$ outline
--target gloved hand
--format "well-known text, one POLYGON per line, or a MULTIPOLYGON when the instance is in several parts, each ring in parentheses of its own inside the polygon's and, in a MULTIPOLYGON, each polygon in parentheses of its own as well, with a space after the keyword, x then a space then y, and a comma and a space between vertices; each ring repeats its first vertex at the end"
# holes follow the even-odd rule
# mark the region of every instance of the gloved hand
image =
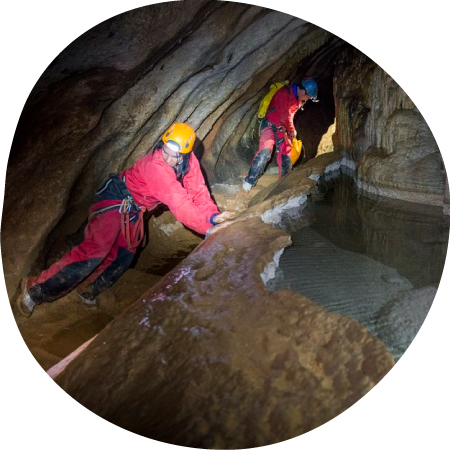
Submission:
POLYGON ((220 224, 226 221, 235 219, 236 213, 228 211, 226 211, 218 215, 214 216, 214 218, 212 219, 215 224, 220 224))
POLYGON ((287 132, 289 139, 290 137, 291 142, 295 137, 296 139, 297 133, 297 131, 295 130, 291 132, 290 130, 288 133, 287 132))
POLYGON ((226 227, 232 224, 232 222, 223 222, 223 223, 213 226, 212 226, 208 229, 206 233, 205 238, 207 238, 211 235, 215 233, 221 229, 226 227))

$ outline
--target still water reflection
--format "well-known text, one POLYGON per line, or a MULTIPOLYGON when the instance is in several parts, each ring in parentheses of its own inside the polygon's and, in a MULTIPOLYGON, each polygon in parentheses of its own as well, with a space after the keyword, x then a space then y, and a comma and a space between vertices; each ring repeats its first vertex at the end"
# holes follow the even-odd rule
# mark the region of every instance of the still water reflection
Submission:
POLYGON ((350 176, 334 182, 323 183, 313 195, 298 220, 286 220, 286 227, 290 230, 293 243, 282 255, 276 277, 270 284, 269 289, 291 289, 301 293, 328 310, 352 317, 385 342, 396 360, 402 355, 417 333, 426 316, 434 298, 442 273, 448 245, 448 227, 445 223, 441 208, 431 207, 384 199, 373 199, 359 195, 350 176))

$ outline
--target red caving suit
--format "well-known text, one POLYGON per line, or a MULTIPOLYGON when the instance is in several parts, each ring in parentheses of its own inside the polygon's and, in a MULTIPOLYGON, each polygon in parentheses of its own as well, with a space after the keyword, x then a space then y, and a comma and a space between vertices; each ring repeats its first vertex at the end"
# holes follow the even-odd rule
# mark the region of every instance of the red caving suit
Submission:
POLYGON ((138 160, 132 167, 117 175, 112 174, 97 192, 90 210, 90 218, 84 232, 84 241, 71 250, 58 261, 38 276, 27 279, 27 290, 35 303, 53 301, 69 292, 80 283, 90 284, 89 289, 92 294, 96 295, 114 283, 130 265, 134 257, 136 248, 129 248, 121 230, 121 224, 123 217, 118 208, 126 195, 131 195, 138 206, 130 213, 130 227, 132 232, 141 210, 153 210, 161 203, 166 205, 179 221, 189 228, 203 235, 212 225, 211 218, 219 212, 210 195, 205 183, 198 160, 193 153, 190 153, 189 168, 182 181, 178 181, 174 169, 164 161, 159 148, 138 160))
POLYGON ((268 161, 270 160, 273 149, 277 142, 277 162, 279 169, 279 176, 280 178, 289 172, 292 167, 292 162, 290 156, 292 145, 288 132, 294 134, 295 130, 293 121, 296 113, 302 104, 301 100, 297 99, 293 91, 292 84, 278 90, 273 97, 270 103, 260 131, 259 148, 253 160, 248 175, 244 180, 254 186, 257 180, 262 174, 268 161))

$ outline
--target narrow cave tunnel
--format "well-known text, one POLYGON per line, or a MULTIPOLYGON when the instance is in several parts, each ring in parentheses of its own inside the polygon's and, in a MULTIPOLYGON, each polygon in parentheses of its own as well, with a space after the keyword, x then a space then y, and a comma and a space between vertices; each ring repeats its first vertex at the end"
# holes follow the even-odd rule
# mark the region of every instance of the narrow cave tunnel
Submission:
POLYGON ((374 386, 400 358, 419 329, 431 305, 442 274, 448 240, 448 185, 442 157, 427 124, 414 104, 392 78, 365 55, 338 37, 301 19, 264 8, 238 3, 204 0, 188 0, 142 7, 112 18, 87 31, 58 55, 38 80, 22 112, 8 162, 2 230, 2 255, 7 289, 19 329, 33 356, 64 390, 94 413, 132 432, 173 444, 205 448, 244 448, 280 442, 316 428, 348 408, 374 386), (208 188, 219 210, 238 213, 232 224, 207 238, 182 225, 164 204, 145 214, 145 238, 127 272, 99 297, 99 303, 94 309, 81 304, 75 291, 54 302, 39 305, 30 318, 21 317, 15 306, 22 280, 38 274, 83 240, 89 206, 95 193, 107 176, 127 169, 156 146, 163 132, 174 122, 188 122, 198 134, 193 151, 199 159, 208 188), (319 103, 307 102, 295 116, 295 129, 303 144, 303 152, 291 172, 279 179, 275 154, 255 187, 248 193, 241 186, 258 146, 258 105, 273 82, 301 80, 312 76, 319 84, 319 103), (161 26, 169 13, 174 20, 171 28, 161 26))

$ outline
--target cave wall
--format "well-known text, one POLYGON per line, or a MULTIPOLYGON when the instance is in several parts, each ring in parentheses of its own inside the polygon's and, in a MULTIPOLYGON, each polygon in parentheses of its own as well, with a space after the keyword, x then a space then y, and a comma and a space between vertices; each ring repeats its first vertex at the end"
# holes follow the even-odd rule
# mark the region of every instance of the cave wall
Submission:
POLYGON ((301 163, 315 156, 321 137, 333 122, 335 105, 336 131, 333 136, 333 149, 346 151, 357 163, 357 178, 363 188, 412 193, 409 200, 441 204, 445 185, 445 171, 439 150, 428 126, 411 100, 389 75, 367 57, 326 31, 300 19, 268 9, 237 3, 202 0, 186 0, 147 6, 116 16, 87 31, 57 56, 37 82, 20 117, 8 164, 2 231, 3 264, 10 299, 22 277, 42 268, 53 244, 81 231, 88 207, 96 189, 107 175, 129 166, 153 147, 163 130, 175 121, 188 121, 197 131, 196 149, 209 183, 237 182, 247 170, 257 146, 257 108, 270 83, 282 79, 298 79, 302 76, 317 76, 320 88, 320 103, 307 105, 296 117, 296 127, 306 149, 301 163))
POLYGON ((357 164, 357 176, 360 187, 369 191, 412 201, 442 205, 446 177, 443 161, 436 142, 426 122, 412 101, 396 82, 382 69, 366 56, 352 47, 341 52, 337 59, 334 78, 334 93, 336 105, 336 132, 333 138, 334 148, 347 152, 357 164))
POLYGON ((2 242, 6 283, 11 296, 21 277, 26 276, 50 234, 63 236, 77 231, 82 224, 94 192, 108 173, 118 171, 130 165, 154 146, 163 130, 175 121, 188 121, 198 132, 197 152, 202 155, 202 164, 210 182, 235 179, 247 168, 254 151, 257 107, 270 82, 295 75, 300 62, 334 37, 328 32, 300 19, 264 8, 229 2, 187 0, 143 7, 112 18, 91 29, 71 44, 53 61, 37 83, 26 104, 20 119, 9 159, 6 180, 2 242))

